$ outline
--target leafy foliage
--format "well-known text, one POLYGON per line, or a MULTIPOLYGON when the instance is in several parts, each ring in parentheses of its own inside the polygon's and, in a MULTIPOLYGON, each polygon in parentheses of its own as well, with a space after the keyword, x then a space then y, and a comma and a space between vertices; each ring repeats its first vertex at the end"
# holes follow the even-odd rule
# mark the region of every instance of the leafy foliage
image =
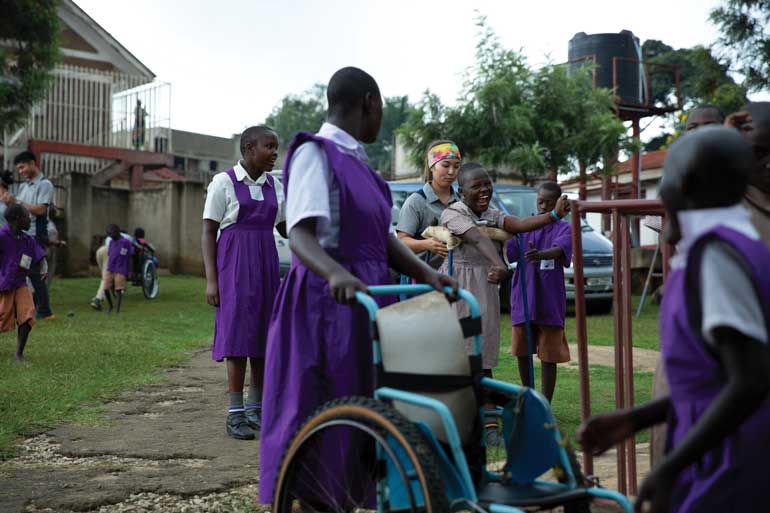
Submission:
POLYGON ((424 149, 432 140, 445 138, 457 141, 465 158, 477 160, 490 167, 503 166, 513 168, 526 181, 550 173, 573 171, 577 160, 592 166, 609 159, 614 160, 620 147, 626 144, 624 125, 612 114, 612 98, 609 90, 593 88, 589 69, 584 67, 569 69, 565 66, 548 65, 534 71, 519 52, 504 48, 483 17, 478 18, 479 35, 476 50, 476 63, 467 73, 462 94, 456 106, 446 106, 428 90, 400 131, 412 151, 413 160, 421 167, 424 149))
POLYGON ((299 94, 292 94, 285 96, 266 119, 265 123, 274 129, 278 135, 282 145, 287 145, 296 133, 301 131, 316 132, 325 120, 327 107, 326 103, 326 86, 322 84, 314 84, 311 88, 299 94))
POLYGON ((16 0, 0 2, 0 38, 4 46, 0 48, 0 131, 11 130, 23 125, 33 105, 44 97, 52 78, 52 70, 59 58, 58 41, 60 28, 56 0, 16 0))
MULTIPOLYGON (((316 84, 301 94, 293 94, 285 96, 265 120, 265 124, 270 125, 278 134, 280 140, 285 147, 297 132, 301 131, 316 132, 326 119, 327 104, 326 95, 326 86, 322 84, 316 84)), ((376 142, 365 146, 372 168, 382 171, 389 171, 391 166, 394 131, 404 123, 413 109, 406 96, 384 98, 382 126, 376 142)))
MULTIPOLYGON (((680 87, 683 106, 687 110, 704 103, 713 104, 726 114, 739 110, 747 101, 747 89, 742 85, 737 83, 730 75, 728 66, 720 62, 710 49, 700 46, 689 48, 676 49, 658 40, 646 40, 642 47, 643 59, 648 62, 678 66, 680 76, 680 87)), ((652 151, 661 148, 671 143, 683 131, 686 115, 680 112, 672 114, 668 121, 670 129, 645 144, 645 150, 652 151)), ((652 102, 667 103, 674 94, 675 79, 672 74, 660 73, 652 74, 650 88, 652 102)))
POLYGON ((751 91, 767 90, 770 83, 770 34, 767 29, 770 24, 770 0, 725 0, 724 5, 711 11, 710 18, 720 29, 722 34, 719 40, 719 46, 729 63, 735 63, 737 71, 741 73, 745 79, 744 85, 751 91))

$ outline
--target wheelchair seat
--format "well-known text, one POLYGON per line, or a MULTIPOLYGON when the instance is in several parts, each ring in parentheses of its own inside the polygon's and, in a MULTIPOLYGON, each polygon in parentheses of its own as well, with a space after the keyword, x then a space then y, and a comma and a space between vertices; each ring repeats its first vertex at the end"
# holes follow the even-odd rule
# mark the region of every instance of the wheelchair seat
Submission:
MULTIPOLYGON (((416 393, 439 400, 447 406, 452 414, 462 443, 467 443, 474 431, 474 426, 479 417, 478 382, 481 377, 481 363, 479 357, 468 355, 464 343, 465 338, 472 335, 473 330, 481 327, 466 323, 466 330, 442 293, 432 292, 414 297, 378 310, 376 320, 382 358, 378 371, 378 386, 390 386, 416 393)), ((429 409, 394 401, 394 407, 411 421, 425 423, 441 442, 448 442, 444 426, 438 414, 429 409)))

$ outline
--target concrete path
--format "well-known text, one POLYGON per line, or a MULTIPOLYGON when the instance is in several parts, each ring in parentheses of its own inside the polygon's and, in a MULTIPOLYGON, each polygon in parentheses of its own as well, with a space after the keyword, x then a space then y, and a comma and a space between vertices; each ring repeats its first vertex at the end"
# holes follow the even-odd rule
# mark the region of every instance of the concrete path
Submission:
MULTIPOLYGON (((256 502, 258 478, 258 442, 234 440, 226 436, 224 424, 227 399, 224 366, 212 361, 208 350, 191 354, 191 360, 166 372, 163 381, 125 394, 115 401, 108 404, 103 423, 98 426, 65 425, 26 440, 21 446, 19 457, 0 463, 0 513, 28 512, 67 513, 73 512, 112 513, 136 512, 200 513, 264 511, 256 502)), ((614 488, 614 456, 610 454, 596 461, 596 471, 605 486, 614 488)), ((591 346, 591 364, 613 365, 612 348, 591 346)), ((653 370, 657 353, 653 351, 635 350, 639 370, 653 370)))

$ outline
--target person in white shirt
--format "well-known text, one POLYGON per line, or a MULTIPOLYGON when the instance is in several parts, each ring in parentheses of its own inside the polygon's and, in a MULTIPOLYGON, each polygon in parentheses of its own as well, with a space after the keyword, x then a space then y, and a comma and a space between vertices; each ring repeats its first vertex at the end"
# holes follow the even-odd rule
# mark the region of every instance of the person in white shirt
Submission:
POLYGON ((279 261, 273 233, 274 226, 285 238, 284 197, 281 183, 269 174, 277 159, 279 144, 277 134, 266 125, 247 128, 241 136, 240 145, 243 158, 231 169, 216 175, 209 186, 203 216, 202 249, 207 280, 206 301, 216 309, 212 358, 217 361, 227 360, 229 403, 226 430, 228 435, 237 439, 254 439, 261 426, 262 391, 266 340, 270 316, 279 283, 279 261), (244 405, 243 391, 248 358, 251 370, 248 398, 244 405))

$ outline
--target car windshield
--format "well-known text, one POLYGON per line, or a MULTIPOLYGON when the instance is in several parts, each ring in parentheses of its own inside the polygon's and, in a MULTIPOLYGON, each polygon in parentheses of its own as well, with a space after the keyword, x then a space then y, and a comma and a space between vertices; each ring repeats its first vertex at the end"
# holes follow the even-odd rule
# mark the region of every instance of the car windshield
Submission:
POLYGON ((529 217, 537 212, 537 195, 535 191, 524 190, 520 191, 503 191, 497 192, 497 196, 508 214, 518 217, 529 217))

